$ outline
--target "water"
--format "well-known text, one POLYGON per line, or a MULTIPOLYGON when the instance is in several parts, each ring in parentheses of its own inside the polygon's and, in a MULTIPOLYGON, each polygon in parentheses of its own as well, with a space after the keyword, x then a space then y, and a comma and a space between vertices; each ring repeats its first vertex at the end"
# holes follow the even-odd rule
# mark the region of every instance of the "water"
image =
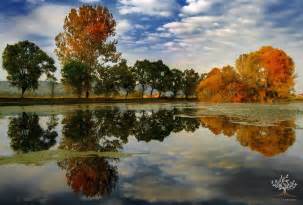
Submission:
POLYGON ((209 205, 282 204, 302 204, 303 194, 303 140, 302 136, 303 120, 303 104, 298 103, 274 105, 232 104, 165 103, 157 104, 113 104, 53 106, 0 107, 0 204, 137 204, 205 204, 209 205), (281 174, 295 180, 298 186, 288 192, 292 196, 282 197, 278 195, 282 192, 271 186, 271 180, 278 178, 281 174))

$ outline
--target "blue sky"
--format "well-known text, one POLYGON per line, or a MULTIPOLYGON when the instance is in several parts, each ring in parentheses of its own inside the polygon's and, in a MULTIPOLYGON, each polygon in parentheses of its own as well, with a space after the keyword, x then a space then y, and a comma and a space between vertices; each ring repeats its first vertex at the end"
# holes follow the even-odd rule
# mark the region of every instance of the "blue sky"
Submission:
MULTIPOLYGON (((303 0, 297 0, 217 0, 5 0, 0 3, 0 52, 2 52, 6 45, 27 39, 34 42, 56 59, 54 52, 54 38, 62 30, 64 18, 72 7, 77 7, 84 3, 101 4, 107 6, 114 15, 117 21, 117 36, 119 43, 119 49, 131 65, 138 59, 148 58, 152 60, 161 59, 172 68, 178 68, 182 70, 188 68, 193 68, 201 73, 206 72, 214 66, 233 65, 235 60, 240 54, 258 49, 261 45, 271 45, 285 50, 294 60, 296 64, 297 80, 296 90, 303 93, 303 49, 303 0)), ((0 80, 4 80, 7 74, 1 69, 0 74, 0 80)), ((60 78, 60 68, 56 74, 60 78)))

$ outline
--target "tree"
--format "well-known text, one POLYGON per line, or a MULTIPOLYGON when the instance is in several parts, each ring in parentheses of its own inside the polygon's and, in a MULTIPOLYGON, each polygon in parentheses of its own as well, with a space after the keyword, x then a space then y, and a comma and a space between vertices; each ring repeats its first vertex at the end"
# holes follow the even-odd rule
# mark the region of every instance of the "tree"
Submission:
POLYGON ((115 65, 112 69, 113 77, 114 78, 113 80, 117 91, 118 90, 122 89, 126 92, 125 97, 126 99, 130 92, 134 90, 135 86, 135 80, 133 74, 131 70, 128 66, 126 60, 122 60, 119 64, 115 65))
POLYGON ((291 94, 294 89, 294 62, 284 51, 268 46, 261 48, 257 51, 246 54, 242 54, 236 61, 236 68, 240 75, 242 81, 247 85, 249 94, 252 96, 252 101, 263 102, 269 102, 276 99, 281 98, 287 98, 291 94))
POLYGON ((149 81, 149 67, 151 63, 151 62, 147 60, 142 60, 144 61, 136 61, 136 62, 133 68, 133 72, 135 77, 136 83, 140 85, 141 87, 142 92, 141 96, 142 98, 144 97, 144 93, 149 81))
POLYGON ((56 125, 56 118, 51 118, 49 123, 47 123, 47 128, 48 129, 44 130, 39 123, 39 116, 35 114, 23 113, 20 116, 12 118, 9 124, 8 135, 11 140, 11 146, 15 151, 24 153, 44 150, 48 149, 56 143, 56 138, 58 135, 54 129, 56 125))
POLYGON ((281 99, 286 99, 294 93, 294 81, 295 77, 294 70, 294 61, 282 50, 268 46, 260 48, 258 51, 240 55, 236 62, 236 70, 230 66, 226 66, 221 69, 217 68, 212 69, 206 76, 202 76, 198 87, 197 88, 197 95, 200 100, 215 102, 270 102, 281 99))
POLYGON ((56 52, 60 60, 63 65, 72 60, 76 60, 87 65, 85 72, 86 73, 84 83, 84 87, 86 96, 88 99, 92 86, 92 81, 94 78, 97 70, 109 62, 115 62, 119 59, 120 55, 116 50, 117 40, 109 40, 109 37, 113 37, 115 34, 116 23, 110 11, 105 7, 98 5, 96 6, 84 5, 77 9, 72 9, 66 18, 64 24, 64 32, 58 34, 56 38, 56 52))
MULTIPOLYGON (((153 91, 154 87, 158 91, 159 95, 159 99, 160 98, 162 93, 167 90, 168 84, 169 84, 168 81, 169 71, 170 71, 168 66, 164 64, 162 60, 157 60, 159 61, 153 62, 153 66, 150 67, 151 69, 150 73, 151 77, 151 86, 153 91)), ((151 94, 152 96, 152 91, 151 94)))
POLYGON ((198 83, 199 79, 199 74, 192 69, 186 69, 183 73, 183 80, 182 85, 183 83, 182 89, 185 96, 187 98, 195 93, 196 87, 198 83))
POLYGON ((72 88, 73 92, 75 92, 78 96, 80 98, 85 87, 85 84, 87 65, 75 60, 68 62, 63 66, 62 73, 62 82, 67 86, 72 88))
POLYGON ((259 51, 261 66, 265 68, 267 74, 268 94, 272 94, 280 98, 287 98, 293 92, 294 88, 294 78, 295 80, 294 69, 295 65, 291 57, 290 57, 282 50, 274 48, 269 46, 264 46, 259 51))
POLYGON ((182 71, 181 71, 177 69, 172 69, 170 72, 167 82, 168 83, 170 84, 168 88, 168 90, 173 92, 173 97, 176 98, 178 93, 182 88, 182 78, 183 74, 182 71))
POLYGON ((218 68, 213 68, 199 83, 197 87, 197 96, 200 100, 204 101, 215 102, 241 102, 247 100, 246 98, 245 87, 242 83, 238 74, 233 67, 229 66, 224 66, 222 69, 218 68))
POLYGON ((96 84, 94 87, 94 92, 97 94, 105 94, 105 96, 109 96, 109 94, 115 94, 119 91, 116 89, 116 85, 114 81, 114 73, 112 69, 108 66, 98 69, 97 74, 97 78, 96 84))
POLYGON ((26 90, 30 89, 34 90, 38 88, 38 81, 42 74, 44 74, 48 77, 52 76, 52 73, 56 71, 56 67, 54 65, 54 60, 50 57, 36 45, 34 43, 27 41, 22 41, 12 45, 7 45, 3 53, 3 68, 7 71, 8 75, 7 78, 12 85, 17 87, 17 88, 21 89, 21 97, 22 99, 26 90))

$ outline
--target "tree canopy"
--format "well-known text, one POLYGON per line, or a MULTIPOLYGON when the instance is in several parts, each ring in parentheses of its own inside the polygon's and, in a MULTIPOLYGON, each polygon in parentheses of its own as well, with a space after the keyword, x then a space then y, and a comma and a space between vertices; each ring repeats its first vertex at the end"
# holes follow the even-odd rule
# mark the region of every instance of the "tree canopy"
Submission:
POLYGON ((38 81, 42 74, 46 74, 47 77, 51 77, 56 70, 55 64, 54 60, 50 57, 36 45, 34 43, 27 41, 22 41, 12 45, 7 45, 3 53, 3 68, 7 71, 8 75, 7 78, 10 83, 20 89, 21 89, 21 97, 23 97, 26 90, 30 89, 34 90, 38 88, 38 81))
POLYGON ((84 5, 77 9, 72 9, 66 18, 64 24, 64 31, 58 34, 55 40, 56 42, 56 52, 60 60, 63 65, 72 60, 77 60, 87 65, 85 72, 86 72, 84 83, 86 97, 88 97, 92 87, 92 81, 96 72, 100 67, 109 62, 115 62, 121 56, 116 50, 117 40, 109 40, 109 37, 113 37, 115 33, 116 22, 110 12, 106 7, 98 5, 96 6, 84 5))
POLYGON ((71 88, 73 92, 77 94, 78 97, 81 97, 83 91, 84 91, 85 86, 85 82, 87 71, 86 73, 87 68, 87 64, 86 66, 85 64, 75 60, 69 62, 64 65, 62 71, 61 70, 62 76, 62 81, 64 85, 71 88))
POLYGON ((270 102, 281 99, 286 99, 294 92, 294 81, 295 77, 294 70, 294 61, 285 52, 280 49, 274 48, 269 46, 265 46, 254 52, 240 55, 236 62, 236 69, 230 66, 226 66, 221 69, 217 68, 212 69, 207 75, 206 78, 201 81, 197 89, 197 94, 200 100, 204 101, 219 102, 270 102))

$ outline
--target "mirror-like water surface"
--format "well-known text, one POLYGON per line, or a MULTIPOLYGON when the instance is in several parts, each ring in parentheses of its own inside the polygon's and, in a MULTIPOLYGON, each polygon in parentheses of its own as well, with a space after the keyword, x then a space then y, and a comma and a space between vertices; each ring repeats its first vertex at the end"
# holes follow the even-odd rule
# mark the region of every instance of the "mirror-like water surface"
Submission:
POLYGON ((298 103, 275 105, 231 104, 217 104, 177 103, 173 104, 165 103, 157 104, 114 104, 51 106, 0 107, 0 204, 205 204, 217 205, 276 204, 303 204, 303 140, 302 136, 303 120, 303 104, 298 103), (299 185, 294 189, 289 191, 291 198, 283 199, 279 198, 280 191, 271 186, 271 181, 281 175, 287 175, 299 185))

